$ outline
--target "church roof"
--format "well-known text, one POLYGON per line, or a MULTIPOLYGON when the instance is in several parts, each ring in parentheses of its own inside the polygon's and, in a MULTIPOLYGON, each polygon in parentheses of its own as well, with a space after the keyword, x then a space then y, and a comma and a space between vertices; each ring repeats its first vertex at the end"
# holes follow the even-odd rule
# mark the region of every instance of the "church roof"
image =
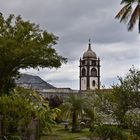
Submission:
POLYGON ((87 58, 97 58, 96 54, 94 54, 96 53, 92 51, 90 41, 89 44, 88 49, 85 53, 84 51, 83 57, 84 59, 87 58))

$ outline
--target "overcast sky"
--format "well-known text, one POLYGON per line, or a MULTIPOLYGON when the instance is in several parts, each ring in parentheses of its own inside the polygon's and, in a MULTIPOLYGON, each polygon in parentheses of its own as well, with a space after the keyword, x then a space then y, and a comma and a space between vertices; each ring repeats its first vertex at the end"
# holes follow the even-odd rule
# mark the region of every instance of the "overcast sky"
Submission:
POLYGON ((118 81, 117 80, 117 76, 124 76, 133 65, 137 68, 140 68, 140 36, 138 33, 137 25, 133 32, 127 32, 126 24, 120 24, 118 20, 114 19, 116 13, 121 8, 119 0, 55 0, 0 0, 0 7, 1 11, 6 18, 9 14, 21 15, 24 19, 29 20, 37 24, 39 24, 41 29, 46 29, 59 37, 58 44, 54 46, 59 53, 64 56, 68 58, 68 63, 64 65, 58 69, 42 69, 39 71, 33 70, 21 71, 30 74, 38 75, 43 79, 57 87, 69 87, 73 89, 79 89, 79 59, 87 49, 88 45, 88 39, 91 38, 92 49, 97 55, 101 60, 101 83, 107 87, 118 81))

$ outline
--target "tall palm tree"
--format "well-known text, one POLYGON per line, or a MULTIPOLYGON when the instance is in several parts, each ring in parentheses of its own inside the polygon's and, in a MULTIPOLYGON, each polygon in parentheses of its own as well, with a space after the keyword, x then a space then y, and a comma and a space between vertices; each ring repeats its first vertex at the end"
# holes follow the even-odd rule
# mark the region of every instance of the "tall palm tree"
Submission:
POLYGON ((78 95, 80 96, 76 95, 71 95, 71 97, 70 95, 62 105, 62 109, 61 107, 63 114, 64 114, 68 117, 71 117, 72 119, 72 132, 76 132, 77 131, 78 121, 78 116, 82 116, 81 115, 86 107, 88 106, 87 101, 87 99, 82 96, 78 95))
POLYGON ((121 4, 125 5, 124 6, 118 13, 115 18, 119 19, 121 23, 122 22, 128 22, 128 31, 133 31, 131 30, 135 27, 134 26, 138 20, 138 30, 140 34, 140 0, 122 0, 121 3, 121 4))

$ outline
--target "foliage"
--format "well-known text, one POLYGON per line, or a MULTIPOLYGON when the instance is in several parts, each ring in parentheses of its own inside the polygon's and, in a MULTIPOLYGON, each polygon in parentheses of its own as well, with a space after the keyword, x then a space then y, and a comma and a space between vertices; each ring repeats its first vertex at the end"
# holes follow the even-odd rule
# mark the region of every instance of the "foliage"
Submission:
POLYGON ((128 20, 128 31, 131 31, 134 27, 134 26, 138 20, 138 30, 140 34, 140 1, 138 0, 122 0, 121 3, 121 4, 125 5, 124 6, 119 12, 116 16, 115 18, 120 19, 120 22, 127 22, 128 20))
MULTIPOLYGON (((29 105, 28 101, 22 99, 17 97, 14 95, 8 96, 4 95, 0 97, 0 109, 1 123, 1 127, 2 135, 8 135, 9 133, 13 135, 21 135, 18 132, 19 126, 21 129, 25 127, 26 128, 36 116, 36 113, 34 108, 30 103, 29 105)), ((27 133, 27 131, 24 132, 27 133)))
POLYGON ((121 125, 125 126, 126 125, 124 119, 124 117, 127 111, 131 109, 138 108, 140 108, 140 91, 139 93, 140 85, 140 71, 137 69, 133 67, 129 70, 129 72, 124 78, 120 77, 118 77, 120 83, 119 84, 113 85, 113 89, 110 92, 108 91, 107 90, 105 94, 103 91, 99 91, 103 93, 98 93, 97 100, 99 111, 103 112, 103 113, 112 115, 112 118, 115 118, 113 119, 118 121, 117 122, 121 125))
POLYGON ((129 128, 131 129, 133 134, 135 134, 140 137, 140 109, 136 108, 137 109, 130 110, 126 113, 125 118, 126 123, 127 123, 129 128))
POLYGON ((45 135, 41 137, 41 140, 72 140, 83 139, 89 137, 90 133, 88 129, 83 129, 82 132, 76 133, 72 133, 69 131, 65 131, 64 126, 63 124, 58 124, 60 125, 56 124, 55 124, 53 128, 53 133, 49 135, 45 135))
POLYGON ((96 95, 94 101, 95 99, 95 105, 97 112, 104 113, 108 115, 113 113, 113 107, 114 107, 111 101, 112 101, 112 90, 107 90, 109 89, 105 90, 107 89, 101 89, 103 90, 98 90, 96 91, 96 95))
POLYGON ((55 119, 60 112, 60 110, 58 108, 52 109, 49 107, 49 105, 48 101, 44 100, 46 99, 38 93, 29 89, 20 88, 16 88, 15 94, 21 98, 26 100, 35 107, 35 110, 37 114, 37 118, 39 119, 40 127, 39 125, 40 129, 39 127, 41 133, 46 133, 50 131, 51 131, 52 125, 53 124, 55 124, 55 119), (17 91, 17 95, 16 93, 17 91))
POLYGON ((103 124, 107 122, 109 124, 117 124, 120 129, 122 125, 124 129, 125 128, 129 128, 133 133, 132 138, 133 140, 135 135, 136 140, 137 139, 140 133, 140 113, 139 115, 140 107, 140 71, 137 69, 133 67, 129 70, 129 71, 124 78, 120 77, 118 77, 120 83, 115 85, 113 85, 113 89, 109 90, 104 89, 96 91, 95 102, 94 109, 101 114, 102 118, 101 119, 101 123, 96 127, 99 129, 95 130, 97 129, 93 126, 91 130, 96 131, 100 137, 101 134, 104 138, 106 135, 107 134, 112 134, 115 136, 114 132, 111 131, 115 131, 115 129, 111 127, 107 128, 103 125, 101 126, 99 125, 103 124), (105 121, 105 120, 107 116, 107 121, 105 121))
POLYGON ((90 129, 93 129, 91 128, 95 126, 93 125, 97 125, 101 124, 102 116, 101 112, 99 110, 100 106, 99 108, 98 99, 97 101, 98 96, 97 93, 94 92, 90 93, 89 93, 84 96, 86 96, 86 100, 88 100, 87 107, 84 108, 84 113, 83 122, 85 117, 85 123, 87 127, 90 127, 90 129))
POLYGON ((123 118, 126 112, 131 109, 136 108, 140 108, 140 91, 139 93, 140 85, 140 72, 137 68, 136 70, 134 67, 130 69, 128 74, 126 75, 124 79, 120 77, 119 76, 120 85, 118 84, 113 86, 113 100, 112 100, 115 105, 114 110, 114 114, 119 121, 122 122, 123 122, 123 118))
POLYGON ((79 126, 78 117, 81 117, 85 108, 89 106, 87 106, 87 101, 85 97, 78 95, 72 95, 68 97, 64 102, 61 107, 62 111, 65 116, 67 116, 67 118, 72 118, 72 132, 76 132, 77 131, 79 126))
POLYGON ((103 140, 109 140, 107 139, 114 140, 127 140, 128 139, 126 134, 124 134, 122 129, 116 126, 101 125, 97 126, 93 129, 93 137, 99 137, 103 140))
POLYGON ((85 114, 84 113, 85 120, 84 119, 84 117, 82 121, 84 121, 85 121, 85 126, 90 128, 91 130, 94 126, 95 125, 99 125, 101 122, 101 117, 102 117, 100 113, 98 112, 97 111, 95 107, 89 106, 89 108, 85 108, 84 110, 85 114))
MULTIPOLYGON (((21 140, 23 139, 19 136, 15 135, 10 135, 8 136, 4 136, 4 140, 21 140)), ((3 139, 2 138, 2 140, 3 140, 3 139)))
POLYGON ((14 17, 14 15, 11 15, 6 19, 5 20, 1 12, 0 14, 0 90, 1 94, 4 93, 9 93, 9 90, 13 88, 14 84, 14 78, 18 76, 19 72, 18 73, 19 69, 34 68, 39 68, 50 67, 48 68, 56 67, 56 68, 60 67, 63 62, 66 62, 66 59, 59 55, 58 55, 56 51, 52 46, 56 44, 58 39, 59 38, 55 36, 51 33, 48 33, 45 29, 44 31, 39 29, 39 26, 29 21, 24 21, 20 16, 14 17))
POLYGON ((51 97, 47 100, 49 101, 49 105, 51 108, 55 108, 60 106, 63 102, 63 99, 58 96, 53 96, 55 97, 51 97))
POLYGON ((112 104, 114 105, 113 108, 113 114, 119 123, 120 125, 124 125, 124 117, 125 113, 129 110, 129 105, 130 97, 129 99, 130 92, 128 90, 124 90, 120 87, 116 86, 116 87, 114 86, 112 98, 112 104))
POLYGON ((46 132, 51 131, 51 125, 55 123, 54 121, 56 117, 60 110, 56 109, 50 109, 48 102, 45 101, 43 97, 42 97, 37 93, 33 91, 26 89, 20 88, 18 88, 14 90, 12 94, 8 96, 6 95, 2 95, 0 98, 0 110, 2 133, 3 136, 9 136, 9 134, 11 134, 10 136, 15 136, 15 135, 23 137, 28 134, 30 134, 30 132, 32 128, 30 130, 30 124, 31 126, 32 122, 37 122, 38 130, 35 130, 39 132, 37 133, 42 133, 46 132))

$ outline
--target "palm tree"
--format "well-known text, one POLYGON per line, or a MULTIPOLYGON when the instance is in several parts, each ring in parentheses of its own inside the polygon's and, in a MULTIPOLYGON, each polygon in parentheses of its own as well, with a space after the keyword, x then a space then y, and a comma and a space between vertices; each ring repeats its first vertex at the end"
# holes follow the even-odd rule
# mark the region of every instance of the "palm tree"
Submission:
POLYGON ((87 102, 86 98, 82 96, 78 95, 80 96, 76 95, 71 95, 71 97, 70 95, 62 105, 62 109, 61 107, 63 114, 64 114, 68 117, 72 117, 72 132, 76 132, 77 131, 78 123, 78 116, 81 116, 84 110, 87 106, 88 105, 87 102))
POLYGON ((135 27, 134 26, 138 20, 138 30, 140 34, 140 0, 122 0, 121 3, 122 4, 124 4, 124 6, 119 12, 116 16, 115 18, 120 19, 120 22, 128 22, 128 31, 133 31, 131 30, 135 27))

